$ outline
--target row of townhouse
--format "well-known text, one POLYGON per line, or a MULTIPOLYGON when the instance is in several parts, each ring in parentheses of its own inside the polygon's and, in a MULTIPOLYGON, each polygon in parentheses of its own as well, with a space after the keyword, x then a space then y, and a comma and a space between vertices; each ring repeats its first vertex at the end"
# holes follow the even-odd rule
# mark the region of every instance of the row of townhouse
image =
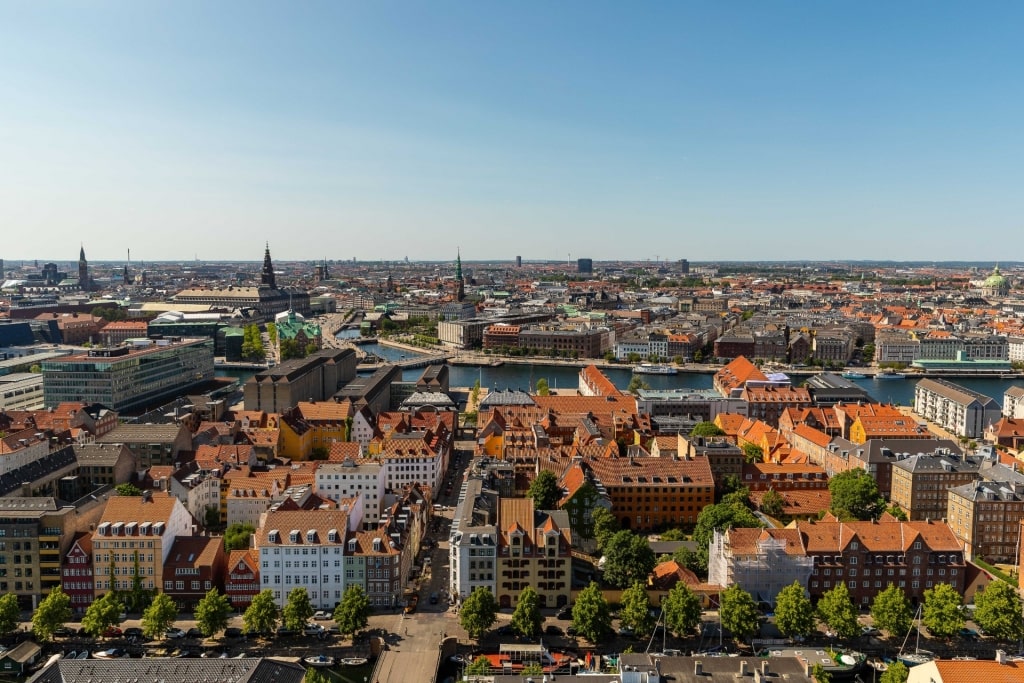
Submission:
POLYGON ((1010 360, 1008 337, 986 333, 955 333, 942 330, 907 330, 890 328, 877 330, 875 341, 875 360, 879 363, 909 364, 919 360, 1010 360))
POLYGON ((762 601, 773 604, 780 590, 796 581, 806 587, 808 595, 816 601, 833 587, 845 582, 856 605, 868 605, 877 594, 893 583, 915 604, 922 602, 925 591, 939 584, 948 584, 961 594, 965 589, 966 563, 962 544, 946 523, 939 521, 901 522, 884 513, 877 522, 841 522, 829 514, 820 521, 799 522, 791 529, 734 529, 716 532, 709 549, 709 583, 740 586, 762 601))

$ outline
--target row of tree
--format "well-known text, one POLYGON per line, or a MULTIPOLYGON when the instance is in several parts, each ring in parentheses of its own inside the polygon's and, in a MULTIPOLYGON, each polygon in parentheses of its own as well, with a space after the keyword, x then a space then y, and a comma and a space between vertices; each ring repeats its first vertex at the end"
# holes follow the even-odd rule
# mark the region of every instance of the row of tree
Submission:
MULTIPOLYGON (((315 612, 305 587, 296 587, 289 594, 283 610, 277 607, 272 590, 267 589, 255 596, 243 615, 243 624, 247 632, 270 633, 281 624, 286 628, 297 631, 304 628, 315 612)), ((69 596, 58 586, 40 603, 32 617, 33 631, 38 640, 49 640, 55 632, 73 619, 69 596)), ((368 597, 360 586, 352 585, 347 588, 332 616, 342 635, 351 635, 366 627, 371 608, 368 597)), ((90 636, 99 637, 108 629, 120 623, 125 606, 116 592, 108 592, 90 604, 82 618, 82 626, 90 636)), ((208 637, 226 628, 232 609, 228 597, 213 588, 199 601, 194 612, 197 627, 208 637)), ((178 619, 178 608, 171 597, 159 592, 142 614, 141 627, 146 638, 160 638, 178 619)), ((19 611, 16 596, 8 594, 0 598, 0 633, 10 633, 18 627, 19 611)))
POLYGON ((241 354, 244 359, 250 361, 261 361, 265 359, 265 350, 263 345, 262 338, 258 325, 254 324, 249 324, 243 328, 243 341, 241 349, 241 354))

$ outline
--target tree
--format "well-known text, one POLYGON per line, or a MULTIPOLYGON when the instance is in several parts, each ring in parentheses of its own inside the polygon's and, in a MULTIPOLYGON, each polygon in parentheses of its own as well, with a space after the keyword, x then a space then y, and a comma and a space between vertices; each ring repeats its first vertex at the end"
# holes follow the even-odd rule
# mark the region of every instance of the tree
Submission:
POLYGON ((731 632, 735 639, 740 640, 748 638, 759 631, 759 615, 755 601, 751 594, 736 585, 732 585, 721 593, 720 606, 721 623, 724 628, 731 632))
POLYGON ((206 506, 205 513, 204 525, 206 529, 211 529, 219 527, 221 524, 220 510, 218 506, 214 505, 206 506))
POLYGON ((606 543, 604 549, 604 580, 614 587, 624 588, 638 581, 645 583, 656 562, 656 558, 645 536, 637 535, 628 530, 622 530, 613 535, 606 543))
POLYGON ((691 635, 701 620, 701 605, 699 597, 684 583, 680 580, 669 592, 662 601, 662 607, 665 624, 668 629, 678 637, 682 638, 691 635))
POLYGON ((491 668, 491 664, 487 657, 483 655, 481 655, 465 668, 465 675, 476 676, 480 676, 489 675, 491 668))
POLYGON ((237 522, 228 526, 224 534, 225 549, 228 551, 235 550, 243 550, 248 548, 250 544, 250 539, 255 530, 251 524, 237 522))
POLYGON ((852 601, 849 591, 845 582, 837 582, 836 586, 823 594, 818 603, 818 615, 839 638, 852 638, 860 634, 860 627, 857 610, 852 601))
POLYGON ((245 360, 256 361, 262 361, 265 357, 265 352, 259 328, 256 324, 251 324, 243 327, 243 342, 241 348, 241 355, 245 360))
POLYGON ((722 482, 721 491, 724 496, 728 494, 744 488, 741 480, 739 476, 734 474, 728 474, 723 477, 722 482))
POLYGON ((113 591, 104 594, 87 608, 81 622, 83 627, 89 635, 95 638, 99 637, 104 631, 120 622, 120 615, 124 608, 121 602, 113 591))
POLYGON ((591 514, 594 537, 597 542, 597 546, 599 550, 603 548, 611 537, 620 530, 620 525, 618 519, 607 509, 603 507, 596 507, 591 514))
POLYGON ((690 434, 693 437, 707 437, 724 436, 725 432, 713 422, 703 421, 695 425, 690 434))
POLYGON ((478 587, 467 597, 459 611, 460 623, 471 638, 478 639, 494 624, 497 614, 497 604, 492 593, 485 588, 478 587))
POLYGON ((17 629, 20 621, 20 611, 17 596, 11 593, 7 593, 0 597, 0 635, 8 635, 17 629))
POLYGON ((548 380, 545 378, 539 378, 536 384, 536 391, 537 395, 542 396, 550 396, 550 390, 548 380))
MULTIPOLYGON (((63 627, 72 617, 72 612, 70 606, 70 598, 59 585, 53 587, 48 595, 40 602, 32 616, 32 629, 36 638, 44 641, 49 640, 57 629, 63 627)), ((12 594, 7 594, 1 599, 6 603, 13 597, 14 607, 17 608, 17 597, 12 594)), ((4 634, 11 632, 15 628, 7 629, 8 624, 5 615, 4 634)), ((6 604, 3 609, 5 613, 10 609, 6 604)), ((15 627, 19 616, 15 614, 15 627)))
POLYGON ((697 574, 703 572, 704 568, 701 564, 701 559, 699 555, 688 547, 682 546, 674 552, 670 558, 682 566, 697 574))
POLYGON ((529 662, 524 665, 521 675, 526 676, 539 676, 544 674, 544 670, 542 666, 539 662, 529 662))
POLYGON ((198 603, 194 612, 194 616, 197 626, 207 638, 226 628, 232 611, 232 607, 226 595, 220 594, 217 588, 211 588, 198 603))
POLYGON ((899 505, 894 503, 885 510, 896 519, 900 521, 908 521, 909 519, 907 514, 899 505))
POLYGON ((143 613, 141 621, 141 626, 146 637, 155 639, 159 637, 174 624, 178 614, 178 609, 172 598, 165 593, 159 593, 143 613))
POLYGON ((775 611, 776 625, 783 634, 790 637, 807 635, 815 629, 816 624, 814 607, 806 593, 805 589, 797 580, 794 583, 784 588, 778 593, 775 611))
POLYGON ((592 643, 598 643, 612 631, 612 622, 608 606, 599 587, 595 582, 591 582, 578 596, 572 610, 572 623, 579 633, 592 643))
POLYGON ((562 491, 555 474, 549 470, 543 470, 537 476, 530 485, 527 495, 533 499, 535 510, 554 510, 562 496, 562 491))
POLYGON ((289 592, 286 603, 282 611, 282 618, 284 626, 288 629, 299 631, 303 630, 314 613, 307 589, 300 586, 294 588, 289 592))
POLYGON ((751 443, 745 443, 742 447, 745 457, 746 462, 751 464, 756 463, 763 462, 764 458, 763 450, 761 447, 751 443))
POLYGON ((888 664, 888 668, 880 677, 880 683, 905 683, 909 675, 909 667, 897 660, 888 664))
POLYGON ((1013 586, 1002 581, 996 580, 987 585, 982 592, 975 596, 976 609, 973 616, 974 620, 987 634, 1001 640, 1018 640, 1024 636, 1024 616, 1022 616, 1021 602, 1013 586))
POLYGON ((119 496, 142 496, 142 491, 138 487, 130 483, 122 483, 114 487, 119 496))
POLYGON ((309 459, 313 461, 318 461, 327 460, 329 457, 329 450, 326 446, 320 445, 312 447, 310 454, 309 459))
POLYGON ((650 385, 639 376, 634 375, 631 379, 627 387, 627 392, 636 396, 641 390, 649 390, 651 389, 650 385))
POLYGON ((783 496, 773 489, 769 489, 762 497, 759 507, 761 512, 772 517, 778 517, 782 515, 785 502, 783 496))
POLYGON ((876 627, 892 636, 905 634, 910 628, 913 616, 911 610, 910 604, 903 591, 890 582, 885 590, 877 594, 872 604, 871 611, 871 616, 876 627))
POLYGON ((940 583, 934 588, 924 591, 924 603, 922 621, 932 635, 939 637, 949 637, 959 632, 964 625, 965 619, 963 610, 962 597, 950 584, 940 583))
POLYGON ((366 628, 371 610, 370 600, 360 585, 354 584, 347 587, 341 600, 334 611, 333 617, 340 632, 344 636, 353 635, 361 629, 366 628))
POLYGON ((470 405, 475 407, 478 404, 481 388, 480 380, 478 378, 474 383, 474 384, 470 393, 470 405))
POLYGON ((841 519, 869 520, 875 518, 884 508, 884 501, 879 491, 876 480, 864 470, 858 468, 841 472, 830 479, 828 484, 832 500, 830 510, 841 519))
POLYGON ((636 581, 622 593, 619 615, 620 621, 622 625, 632 628, 636 634, 644 636, 650 634, 654 626, 654 620, 650 613, 651 603, 643 582, 636 581))
POLYGON ((820 663, 817 663, 812 666, 812 676, 816 683, 831 683, 831 673, 826 670, 820 663))
POLYGON ((265 589, 255 596, 243 615, 243 625, 246 631, 251 632, 268 633, 276 629, 279 617, 279 611, 275 601, 273 592, 269 589, 265 589))
POLYGON ((764 525, 759 520, 745 505, 735 503, 721 503, 707 506, 699 513, 693 534, 693 540, 697 545, 697 552, 701 567, 701 573, 705 575, 707 568, 709 546, 716 529, 721 530, 732 528, 758 528, 764 525))
POLYGON ((511 620, 511 626, 516 632, 525 637, 531 637, 539 635, 543 618, 540 612, 539 595, 532 586, 527 586, 521 593, 511 620))

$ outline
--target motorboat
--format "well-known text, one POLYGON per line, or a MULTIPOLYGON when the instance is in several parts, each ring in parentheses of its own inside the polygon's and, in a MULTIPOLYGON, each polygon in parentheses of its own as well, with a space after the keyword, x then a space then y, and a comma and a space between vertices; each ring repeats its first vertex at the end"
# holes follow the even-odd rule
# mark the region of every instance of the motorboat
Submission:
POLYGON ((678 374, 678 369, 670 365, 647 363, 642 363, 632 367, 633 374, 662 375, 674 375, 678 374))
POLYGON ((867 375, 863 373, 852 371, 844 371, 841 376, 847 379, 866 379, 867 375))
POLYGON ((303 657, 302 662, 309 666, 319 668, 324 668, 333 666, 335 662, 334 658, 326 655, 321 654, 319 655, 303 657))
POLYGON ((875 376, 875 380, 891 380, 904 379, 908 376, 904 373, 902 373, 891 370, 884 370, 879 372, 875 376))
POLYGON ((344 658, 339 660, 339 664, 346 666, 362 666, 368 663, 368 658, 363 658, 357 657, 355 658, 344 658))

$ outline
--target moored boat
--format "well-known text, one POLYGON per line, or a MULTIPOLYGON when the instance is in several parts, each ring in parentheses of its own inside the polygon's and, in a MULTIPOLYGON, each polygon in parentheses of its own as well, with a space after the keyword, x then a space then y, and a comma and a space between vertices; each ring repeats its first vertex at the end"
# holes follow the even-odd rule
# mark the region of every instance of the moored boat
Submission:
POLYGON ((876 374, 875 377, 876 380, 888 380, 905 379, 907 375, 905 373, 901 373, 890 370, 883 370, 876 374))
POLYGON ((633 366, 632 370, 633 374, 664 375, 674 375, 678 374, 677 368, 669 365, 646 363, 642 363, 639 365, 633 366))
POLYGON ((361 658, 358 657, 354 658, 344 658, 339 660, 339 664, 346 666, 361 666, 367 664, 368 660, 367 658, 361 658))
POLYGON ((847 371, 842 373, 841 377, 848 379, 866 379, 867 376, 863 373, 852 371, 847 371))
POLYGON ((303 663, 309 666, 319 668, 326 668, 334 665, 335 658, 321 654, 314 656, 307 656, 302 659, 303 663))

